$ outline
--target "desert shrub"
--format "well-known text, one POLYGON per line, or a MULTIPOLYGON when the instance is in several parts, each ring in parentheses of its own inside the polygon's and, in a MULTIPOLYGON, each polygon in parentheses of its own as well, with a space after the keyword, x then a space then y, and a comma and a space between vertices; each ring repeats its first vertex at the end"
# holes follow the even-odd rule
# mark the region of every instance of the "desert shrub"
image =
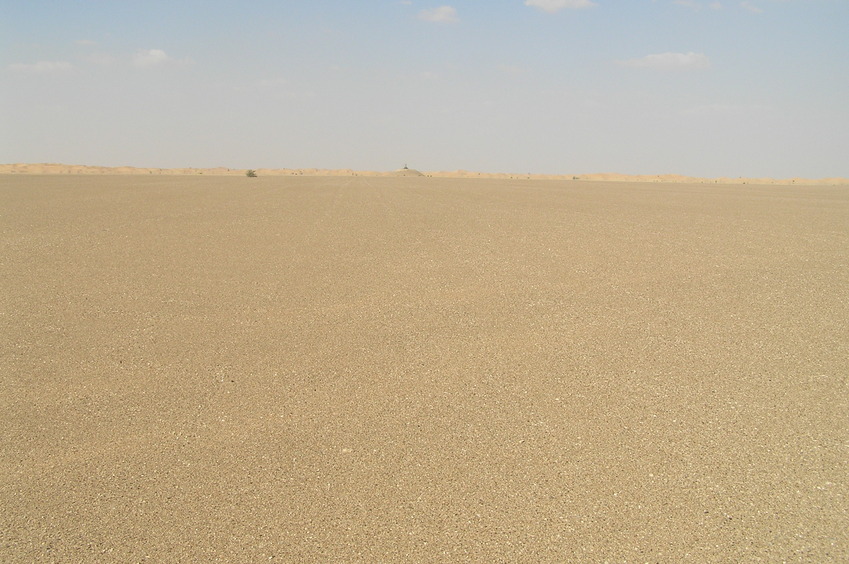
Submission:
POLYGON ((257 177, 256 171, 252 169, 250 169, 246 171, 246 176, 249 177, 253 178, 257 177))

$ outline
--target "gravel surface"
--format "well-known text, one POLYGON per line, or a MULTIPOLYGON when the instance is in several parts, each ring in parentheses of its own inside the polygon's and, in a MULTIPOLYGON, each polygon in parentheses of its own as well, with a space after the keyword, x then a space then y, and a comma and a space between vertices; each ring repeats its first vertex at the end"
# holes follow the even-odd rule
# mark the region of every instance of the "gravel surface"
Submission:
POLYGON ((570 181, 339 177, 192 177, 3 175, 0 186, 0 562, 847 562, 849 551, 849 187, 615 183, 570 181))

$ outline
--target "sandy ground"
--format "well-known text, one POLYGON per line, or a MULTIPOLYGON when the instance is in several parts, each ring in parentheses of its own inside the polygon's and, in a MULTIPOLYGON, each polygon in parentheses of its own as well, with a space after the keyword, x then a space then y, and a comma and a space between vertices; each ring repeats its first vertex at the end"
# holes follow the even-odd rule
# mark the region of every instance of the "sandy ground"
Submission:
POLYGON ((847 562, 849 548, 849 188, 405 178, 0 175, 0 562, 847 562))

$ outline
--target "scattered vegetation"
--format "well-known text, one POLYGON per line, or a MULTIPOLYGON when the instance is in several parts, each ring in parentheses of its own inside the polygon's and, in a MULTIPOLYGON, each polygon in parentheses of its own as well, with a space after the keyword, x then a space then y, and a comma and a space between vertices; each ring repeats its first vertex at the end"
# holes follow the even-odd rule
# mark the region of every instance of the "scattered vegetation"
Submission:
POLYGON ((250 169, 246 171, 246 176, 252 178, 258 177, 257 176, 256 171, 252 169, 250 169))

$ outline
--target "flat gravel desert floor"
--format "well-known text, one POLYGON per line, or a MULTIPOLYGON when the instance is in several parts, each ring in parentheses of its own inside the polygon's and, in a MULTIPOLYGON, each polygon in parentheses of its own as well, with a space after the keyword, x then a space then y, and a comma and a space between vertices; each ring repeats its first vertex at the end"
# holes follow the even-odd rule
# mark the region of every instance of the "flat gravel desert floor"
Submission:
POLYGON ((849 187, 676 184, 370 177, 221 177, 2 175, 0 187, 0 562, 849 562, 849 187))

